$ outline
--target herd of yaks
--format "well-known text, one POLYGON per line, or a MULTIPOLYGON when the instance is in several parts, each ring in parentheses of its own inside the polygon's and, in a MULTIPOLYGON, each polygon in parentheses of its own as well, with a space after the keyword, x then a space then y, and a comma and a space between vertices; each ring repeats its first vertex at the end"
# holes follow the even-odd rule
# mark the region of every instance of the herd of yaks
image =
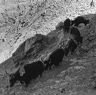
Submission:
POLYGON ((68 18, 63 22, 56 26, 58 27, 55 28, 63 29, 64 33, 67 32, 65 33, 70 33, 71 36, 73 36, 73 38, 70 38, 70 39, 67 44, 65 48, 63 49, 64 48, 59 48, 52 52, 47 60, 39 60, 35 62, 33 62, 30 64, 25 64, 23 68, 24 68, 24 72, 25 71, 23 75, 20 74, 20 67, 15 73, 9 74, 6 72, 8 74, 9 78, 10 87, 13 87, 16 82, 18 81, 23 85, 25 85, 25 87, 28 87, 29 83, 30 85, 31 80, 35 79, 39 76, 41 77, 44 71, 47 70, 51 69, 51 68, 53 65, 57 67, 59 66, 60 62, 62 62, 64 56, 66 56, 70 53, 69 52, 72 54, 73 54, 75 50, 78 46, 78 45, 82 44, 83 38, 80 33, 78 29, 77 30, 78 25, 82 23, 86 26, 89 22, 89 20, 84 18, 85 17, 79 16, 73 20, 71 20, 68 18))

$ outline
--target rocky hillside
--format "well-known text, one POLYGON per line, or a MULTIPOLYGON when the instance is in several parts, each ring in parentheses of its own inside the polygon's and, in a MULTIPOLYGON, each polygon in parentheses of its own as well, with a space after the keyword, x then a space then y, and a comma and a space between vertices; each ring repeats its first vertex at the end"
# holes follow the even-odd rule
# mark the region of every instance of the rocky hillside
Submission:
MULTIPOLYGON (((28 1, 26 2, 22 2, 26 0, 5 0, 6 2, 0 8, 1 12, 0 17, 0 63, 1 63, 5 60, 12 56, 12 54, 19 46, 22 43, 27 39, 33 36, 38 33, 38 34, 42 34, 45 35, 56 28, 54 27, 59 23, 57 22, 63 21, 68 17, 73 19, 75 17, 79 15, 82 15, 95 13, 96 10, 95 6, 93 6, 91 8, 90 4, 91 0, 78 0, 78 2, 77 2, 74 0, 66 0, 68 1, 60 0, 27 0, 28 1), (17 2, 19 1, 19 3, 17 2), (12 2, 13 1, 15 2, 12 2)), ((95 5, 95 0, 94 1, 94 5, 95 5)))
POLYGON ((31 6, 29 3, 24 6, 21 4, 23 6, 18 6, 17 9, 15 7, 14 10, 18 9, 21 14, 19 14, 16 10, 16 17, 14 21, 15 14, 11 16, 10 10, 4 12, 3 17, 1 20, 0 29, 1 27, 0 34, 1 38, 0 39, 0 53, 1 51, 0 57, 2 64, 0 64, 0 95, 96 95, 96 21, 95 6, 90 7, 89 0, 85 2, 85 0, 79 1, 77 3, 73 0, 70 4, 70 0, 66 2, 64 2, 60 0, 45 0, 45 2, 41 1, 40 1, 36 3, 31 6), (27 64, 32 63, 32 62, 43 59, 44 60, 48 59, 49 55, 55 50, 59 47, 65 48, 65 47, 69 40, 69 35, 65 34, 64 34, 62 30, 56 30, 55 28, 59 21, 64 21, 66 17, 72 18, 72 19, 78 15, 82 15, 86 18, 89 19, 89 24, 85 27, 82 23, 78 28, 83 38, 83 42, 82 45, 77 48, 73 55, 69 54, 66 58, 65 55, 62 61, 58 67, 53 66, 52 70, 48 70, 43 72, 43 76, 39 78, 39 77, 35 80, 33 80, 27 88, 22 85, 18 82, 16 82, 14 86, 10 88, 9 85, 9 77, 6 73, 6 71, 10 74, 16 72, 17 69, 20 68, 20 74, 24 73, 23 65, 27 64), (23 8, 27 8, 26 10, 21 12, 20 8, 23 9, 23 8), (56 14, 54 10, 58 10, 56 12, 56 14), (22 15, 19 17, 17 16, 22 15), (72 11, 71 13, 69 12, 72 11), (13 22, 16 21, 15 23, 13 22))
POLYGON ((83 42, 81 46, 77 48, 73 55, 69 54, 68 56, 63 58, 62 62, 59 67, 54 67, 50 70, 48 70, 44 72, 42 77, 32 81, 31 83, 27 88, 22 85, 18 82, 11 88, 8 88, 9 82, 9 78, 5 71, 9 72, 7 73, 11 73, 15 72, 20 66, 21 70, 21 74, 23 71, 23 65, 28 64, 34 61, 41 59, 42 56, 43 60, 47 59, 50 53, 59 47, 65 48, 66 45, 69 39, 67 33, 65 36, 62 30, 56 30, 52 31, 45 36, 46 35, 37 34, 33 37, 28 39, 21 44, 16 50, 13 54, 11 58, 7 60, 0 65, 0 94, 3 95, 48 95, 96 95, 96 54, 95 56, 96 52, 96 21, 95 23, 96 18, 96 14, 91 14, 89 15, 85 15, 83 16, 90 20, 90 23, 86 26, 85 26, 81 24, 78 28, 80 32, 83 37, 83 42))

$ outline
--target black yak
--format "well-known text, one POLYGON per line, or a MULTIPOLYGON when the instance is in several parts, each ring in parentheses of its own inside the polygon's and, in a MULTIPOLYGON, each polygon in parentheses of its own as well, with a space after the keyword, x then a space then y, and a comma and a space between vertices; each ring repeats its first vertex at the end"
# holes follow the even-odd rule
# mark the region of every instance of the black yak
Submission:
POLYGON ((68 43, 68 48, 70 53, 71 52, 72 55, 77 47, 77 44, 75 43, 73 39, 70 39, 68 43))
POLYGON ((71 21, 68 17, 64 22, 63 31, 67 33, 68 33, 71 25, 71 21))
POLYGON ((73 37, 73 39, 77 42, 78 46, 81 42, 82 44, 83 38, 80 33, 78 29, 74 27, 72 27, 70 33, 73 37))
POLYGON ((80 37, 76 37, 74 38, 77 43, 77 45, 82 44, 83 40, 83 37, 81 35, 80 37))
POLYGON ((83 16, 79 16, 77 17, 72 21, 71 25, 73 25, 77 27, 78 27, 78 25, 82 23, 86 26, 88 23, 89 25, 89 20, 86 20, 83 16))
POLYGON ((71 35, 76 36, 81 36, 80 32, 79 31, 76 27, 72 27, 70 33, 71 35))
POLYGON ((9 79, 10 87, 14 86, 14 84, 18 81, 22 82, 21 81, 20 73, 20 69, 18 69, 15 73, 9 74, 6 72, 9 76, 9 79))
POLYGON ((60 48, 58 49, 57 49, 51 53, 51 54, 48 59, 49 60, 47 60, 44 62, 46 65, 45 69, 51 69, 51 66, 54 65, 57 67, 58 65, 59 67, 59 64, 62 60, 64 56, 64 50, 60 48))
POLYGON ((35 79, 39 76, 42 76, 42 72, 43 73, 45 68, 43 63, 41 61, 37 61, 35 62, 34 62, 30 64, 26 64, 24 67, 25 72, 21 78, 21 82, 23 85, 24 83, 26 87, 30 84, 31 80, 35 79))
POLYGON ((65 47, 64 50, 64 55, 67 56, 69 52, 69 48, 67 47, 65 47))

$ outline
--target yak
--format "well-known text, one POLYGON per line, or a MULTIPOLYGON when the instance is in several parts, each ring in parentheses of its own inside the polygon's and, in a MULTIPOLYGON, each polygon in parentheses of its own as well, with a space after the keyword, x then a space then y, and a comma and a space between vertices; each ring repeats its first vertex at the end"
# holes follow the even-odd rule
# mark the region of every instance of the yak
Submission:
POLYGON ((79 16, 77 17, 73 20, 72 21, 71 25, 73 25, 77 27, 78 27, 78 25, 82 23, 86 26, 88 23, 89 25, 89 20, 86 20, 83 16, 79 16))
POLYGON ((24 65, 24 68, 25 72, 21 77, 20 73, 20 69, 15 72, 16 73, 9 74, 6 72, 9 76, 10 87, 14 86, 14 85, 18 80, 21 84, 25 84, 26 87, 30 84, 31 80, 36 79, 39 75, 41 78, 43 71, 44 73, 45 66, 44 68, 45 65, 40 61, 35 61, 37 62, 32 62, 34 63, 24 65))
POLYGON ((71 21, 68 17, 64 22, 63 31, 67 33, 69 33, 69 30, 71 25, 71 21))
POLYGON ((77 45, 82 44, 83 40, 83 37, 81 35, 80 37, 76 37, 74 38, 77 43, 77 45))
POLYGON ((79 31, 76 27, 72 27, 70 33, 71 35, 76 36, 81 36, 80 32, 79 31))
POLYGON ((61 48, 59 48, 57 49, 51 53, 51 54, 48 59, 49 60, 47 60, 44 62, 46 65, 45 69, 48 70, 46 69, 51 69, 51 68, 53 65, 57 67, 58 65, 59 67, 59 63, 62 61, 64 54, 64 50, 61 48))
POLYGON ((64 55, 67 56, 69 52, 69 48, 67 47, 65 47, 64 50, 64 55))
POLYGON ((78 29, 76 27, 72 27, 70 33, 72 35, 74 40, 75 40, 77 44, 78 46, 81 42, 82 44, 83 38, 80 33, 78 29))
POLYGON ((68 48, 70 53, 73 55, 74 52, 77 47, 77 44, 73 41, 75 40, 71 39, 68 41, 68 47, 66 48, 68 48))
POLYGON ((44 73, 45 66, 44 68, 44 64, 40 61, 35 61, 37 62, 34 62, 30 64, 26 64, 24 67, 25 72, 21 78, 21 82, 23 85, 24 83, 26 87, 30 84, 31 80, 36 79, 39 75, 41 78, 43 71, 44 73))

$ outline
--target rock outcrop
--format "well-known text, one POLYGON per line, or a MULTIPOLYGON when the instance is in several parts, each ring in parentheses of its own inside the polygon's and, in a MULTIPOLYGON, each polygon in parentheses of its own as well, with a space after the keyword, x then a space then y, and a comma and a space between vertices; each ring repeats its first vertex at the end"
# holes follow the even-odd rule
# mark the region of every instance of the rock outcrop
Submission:
POLYGON ((25 61, 28 57, 29 59, 31 55, 31 58, 33 58, 37 56, 37 53, 38 55, 40 51, 41 52, 43 50, 50 44, 49 39, 47 36, 39 34, 37 34, 33 37, 28 39, 20 45, 16 51, 12 54, 12 57, 14 61, 14 64, 16 62, 17 63, 19 61, 24 59, 25 61))

